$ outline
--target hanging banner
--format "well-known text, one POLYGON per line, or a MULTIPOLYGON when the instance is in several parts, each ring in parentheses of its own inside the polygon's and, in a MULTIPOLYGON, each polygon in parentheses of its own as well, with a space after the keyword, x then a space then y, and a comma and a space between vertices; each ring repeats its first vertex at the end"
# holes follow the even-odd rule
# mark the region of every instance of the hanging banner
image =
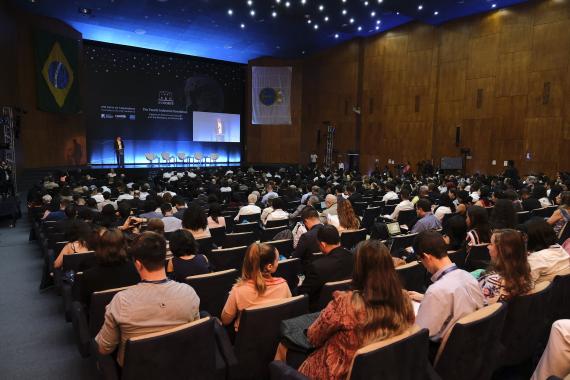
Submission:
POLYGON ((268 67, 252 66, 252 124, 279 125, 291 125, 291 120, 290 100, 291 90, 292 67, 268 67))

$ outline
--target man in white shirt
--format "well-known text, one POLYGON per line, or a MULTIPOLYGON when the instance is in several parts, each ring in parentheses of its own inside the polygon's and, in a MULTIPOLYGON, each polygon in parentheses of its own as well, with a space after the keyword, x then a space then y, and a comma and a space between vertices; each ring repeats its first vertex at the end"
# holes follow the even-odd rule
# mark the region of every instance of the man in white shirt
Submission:
POLYGON ((272 211, 268 213, 263 222, 265 225, 267 221, 280 220, 288 219, 289 217, 289 213, 283 210, 284 206, 284 201, 280 198, 273 198, 272 201, 272 211))
POLYGON ((387 201, 394 200, 398 199, 398 196, 396 192, 395 191, 395 187, 394 183, 390 182, 389 181, 386 185, 387 193, 383 196, 382 201, 386 203, 387 201))
POLYGON ((389 217, 389 218, 393 220, 397 220, 400 212, 402 211, 409 210, 413 210, 415 207, 413 203, 409 200, 410 192, 406 189, 402 189, 400 193, 401 202, 396 206, 393 212, 389 217))
POLYGON ((415 292, 408 292, 412 299, 421 303, 416 318, 416 324, 429 330, 429 335, 432 342, 439 344, 444 336, 449 333, 454 324, 461 318, 483 307, 484 299, 481 289, 473 276, 467 272, 458 268, 449 258, 447 254, 447 246, 441 234, 435 231, 428 230, 420 233, 416 238, 416 251, 418 258, 427 270, 433 274, 431 278, 432 284, 427 290, 425 295, 415 292))
POLYGON ((164 224, 164 232, 172 232, 178 230, 182 228, 182 224, 181 220, 173 216, 173 209, 171 205, 167 203, 163 203, 160 208, 163 215, 162 220, 164 224))
POLYGON ((240 216, 245 215, 261 214, 261 208, 257 206, 256 207, 257 197, 254 193, 248 195, 248 205, 241 207, 234 219, 235 221, 239 221, 240 216))
POLYGON ((91 198, 95 199, 97 203, 100 203, 104 201, 105 200, 100 190, 95 187, 92 192, 91 198))

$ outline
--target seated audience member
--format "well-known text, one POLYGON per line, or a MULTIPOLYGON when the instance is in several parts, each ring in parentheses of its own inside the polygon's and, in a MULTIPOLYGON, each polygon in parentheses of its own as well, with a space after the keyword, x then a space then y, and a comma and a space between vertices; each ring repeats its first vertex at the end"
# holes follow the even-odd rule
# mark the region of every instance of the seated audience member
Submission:
POLYGON ((389 201, 396 200, 398 199, 398 195, 395 191, 396 187, 394 183, 392 182, 388 182, 385 186, 387 191, 385 195, 383 196, 382 201, 386 203, 389 201))
POLYGON ((64 213, 66 217, 55 222, 55 231, 62 233, 61 232, 65 233, 68 229, 69 225, 75 221, 77 217, 78 213, 77 207, 73 204, 68 204, 65 208, 64 213))
POLYGON ((173 255, 172 259, 169 260, 167 266, 167 272, 172 279, 183 283, 186 277, 210 272, 210 267, 206 256, 198 253, 199 247, 192 234, 186 230, 176 230, 171 236, 169 242, 169 248, 173 255))
POLYGON ((175 217, 181 220, 182 220, 184 211, 186 210, 187 206, 185 201, 182 197, 177 195, 172 200, 176 209, 176 212, 172 215, 175 217))
POLYGON ((318 212, 312 207, 306 205, 301 214, 301 221, 306 229, 307 232, 303 233, 300 237, 292 257, 301 259, 304 269, 312 259, 312 254, 320 252, 320 246, 316 236, 318 232, 323 226, 320 221, 318 212))
POLYGON ((150 219, 153 218, 159 218, 159 219, 163 217, 162 213, 156 211, 158 204, 154 199, 149 196, 147 200, 145 201, 144 208, 145 212, 139 215, 142 218, 150 219))
POLYGON ((325 283, 347 279, 351 277, 353 268, 353 259, 352 254, 340 245, 340 236, 336 228, 330 225, 325 225, 317 231, 317 238, 321 251, 323 255, 309 264, 305 273, 305 278, 303 282, 297 289, 298 294, 309 294, 310 310, 316 310, 318 306, 318 301, 321 289, 325 283))
POLYGON ((259 214, 261 214, 261 209, 260 207, 256 205, 257 200, 257 196, 252 193, 248 195, 248 203, 247 205, 240 208, 237 214, 234 219, 235 221, 239 221, 240 216, 259 214))
POLYGON ((346 379, 354 355, 359 348, 401 334, 414 324, 414 314, 410 299, 402 288, 398 275, 394 268, 388 248, 378 240, 366 240, 357 246, 354 261, 354 271, 352 275, 352 284, 353 290, 345 292, 335 292, 331 301, 307 331, 308 340, 316 349, 303 363, 299 369, 302 374, 312 379, 346 379))
POLYGON ((301 203, 294 212, 289 214, 289 219, 293 220, 301 215, 303 209, 308 206, 315 207, 320 201, 318 197, 319 196, 312 195, 306 199, 306 204, 301 203))
POLYGON ((472 204, 472 199, 468 192, 464 190, 462 190, 455 193, 457 194, 456 201, 457 199, 456 209, 456 213, 460 215, 465 216, 467 212, 467 210, 472 204))
POLYGON ((322 212, 320 215, 321 223, 326 223, 329 216, 334 216, 338 215, 337 206, 337 198, 335 195, 329 194, 325 196, 325 204, 326 208, 322 212))
POLYGON ((488 304, 506 301, 514 297, 528 293, 534 286, 531 276, 530 266, 528 262, 524 236, 521 232, 511 229, 501 229, 494 232, 488 247, 491 260, 491 265, 490 269, 483 273, 479 280, 479 285, 488 304))
POLYGON ((128 339, 139 336, 175 327, 195 320, 199 318, 199 298, 193 289, 187 284, 171 281, 167 278, 164 266, 166 255, 166 242, 160 235, 150 232, 146 232, 136 237, 131 247, 130 253, 134 259, 136 268, 142 278, 140 283, 116 294, 106 309, 104 324, 95 339, 98 346, 99 353, 104 355, 112 353, 117 347, 119 348, 117 358, 119 365, 123 366, 125 344, 128 339))
POLYGON ((102 210, 105 205, 109 205, 113 206, 114 210, 118 209, 117 208, 117 204, 110 199, 111 195, 111 193, 106 191, 106 192, 103 193, 103 198, 104 198, 103 202, 98 203, 98 207, 99 211, 103 211, 102 210))
POLYGON ((456 251, 460 249, 464 246, 467 235, 467 225, 465 220, 462 216, 458 215, 454 215, 447 220, 443 227, 443 236, 447 246, 448 251, 456 251))
POLYGON ((468 246, 483 244, 487 244, 490 242, 491 232, 491 227, 489 223, 489 218, 488 211, 482 207, 473 205, 468 208, 466 216, 466 222, 469 229, 466 240, 468 246))
POLYGON ((440 195, 439 201, 439 205, 435 209, 434 214, 438 220, 442 221, 445 215, 454 213, 455 207, 452 200, 449 197, 446 193, 440 195))
POLYGON ((291 292, 285 279, 276 277, 272 277, 278 267, 279 253, 277 249, 268 244, 260 243, 254 243, 249 246, 244 259, 241 276, 231 290, 221 315, 221 320, 224 325, 230 325, 233 321, 236 332, 239 328, 239 322, 241 313, 244 309, 273 301, 291 297, 291 292))
POLYGON ((362 198, 363 198, 362 194, 358 191, 354 185, 349 185, 346 187, 346 191, 348 195, 348 196, 347 200, 351 202, 351 204, 354 204, 354 202, 362 202, 362 198))
POLYGON ((88 242, 91 232, 89 225, 87 223, 80 221, 73 221, 68 227, 64 237, 69 241, 62 249, 53 264, 54 268, 61 268, 63 265, 63 258, 65 255, 85 253, 91 251, 88 242))
POLYGON ((441 221, 437 218, 433 214, 431 210, 431 202, 427 199, 421 197, 415 205, 418 218, 419 218, 412 228, 411 233, 418 233, 423 231, 430 230, 438 229, 442 227, 441 221))
POLYGON ((507 199, 513 203, 513 206, 515 210, 515 212, 520 212, 524 211, 522 204, 516 191, 511 189, 509 189, 505 191, 504 192, 505 199, 507 199))
POLYGON ((546 188, 541 184, 536 184, 533 189, 532 194, 532 198, 537 199, 540 204, 541 208, 547 207, 552 205, 549 198, 548 199, 546 188))
POLYGON ((525 223, 526 231, 528 238, 527 246, 529 252, 528 261, 530 265, 532 278, 537 284, 546 281, 552 281, 556 275, 562 275, 570 273, 570 255, 557 242, 557 237, 552 227, 542 218, 536 217, 530 219, 525 223))
POLYGON ((393 220, 398 220, 399 213, 402 211, 409 210, 413 210, 415 207, 413 203, 409 200, 410 196, 410 191, 407 189, 402 189, 400 193, 400 197, 401 201, 395 208, 391 215, 388 217, 393 220))
POLYGON ((490 207, 494 206, 493 205, 490 199, 489 199, 491 195, 490 188, 487 186, 481 186, 480 190, 479 191, 479 198, 475 203, 476 206, 479 206, 485 208, 490 207))
POLYGON ((328 220, 328 224, 334 225, 340 233, 347 231, 354 231, 360 229, 360 219, 356 214, 352 206, 351 202, 347 199, 339 199, 337 204, 337 208, 338 216, 330 216, 328 220))
POLYGON ((522 206, 525 212, 526 211, 532 211, 532 210, 541 208, 542 206, 540 202, 537 198, 534 197, 534 191, 532 195, 531 194, 528 188, 522 188, 520 194, 521 192, 521 196, 522 206))
POLYGON ((306 204, 307 200, 312 196, 317 196, 315 197, 319 198, 319 192, 320 190, 319 186, 314 185, 310 188, 312 189, 306 193, 302 195, 301 200, 301 205, 306 204))
POLYGON ((272 211, 267 214, 265 218, 264 224, 267 224, 268 221, 283 220, 288 220, 289 216, 289 214, 285 211, 282 209, 285 207, 284 202, 281 198, 273 198, 272 201, 272 211))
POLYGON ((170 203, 163 203, 160 208, 163 216, 161 220, 164 225, 164 232, 172 232, 178 230, 182 228, 182 224, 181 220, 173 216, 173 209, 170 203))
POLYGON ((206 215, 204 211, 201 207, 197 205, 192 203, 186 210, 183 216, 182 223, 182 227, 187 230, 191 232, 195 239, 206 238, 211 236, 210 232, 208 228, 208 224, 206 215))
POLYGON ((114 207, 110 204, 106 204, 101 210, 101 212, 96 215, 94 222, 97 224, 106 228, 110 228, 118 226, 119 221, 118 221, 114 207))
POLYGON ((156 233, 164 237, 165 231, 165 227, 163 222, 162 219, 155 218, 147 219, 147 223, 145 231, 155 232, 156 233))
POLYGON ((104 230, 97 240, 95 249, 97 262, 95 266, 83 272, 80 290, 81 290, 81 302, 89 306, 91 296, 94 292, 128 286, 136 284, 141 280, 133 262, 128 256, 126 250, 127 246, 123 233, 117 229, 110 230, 104 230))
POLYGON ((273 186, 270 182, 266 187, 266 192, 262 198, 261 203, 262 205, 266 205, 269 200, 270 199, 279 197, 277 193, 273 191, 273 186))
POLYGON ((269 199, 268 200, 267 205, 263 210, 260 216, 260 220, 263 225, 265 225, 266 224, 268 215, 274 211, 273 204, 274 199, 277 199, 275 198, 271 198, 269 199))
POLYGON ((424 295, 412 291, 408 292, 414 300, 421 302, 416 318, 416 324, 429 330, 430 340, 437 345, 459 319, 479 309, 484 306, 484 298, 481 290, 475 278, 469 273, 460 269, 449 259, 445 242, 442 236, 437 231, 423 231, 416 237, 415 247, 418 258, 424 266, 432 275, 431 279, 432 283, 424 295))
POLYGON ((46 210, 46 214, 42 218, 43 221, 58 221, 66 219, 65 209, 69 204, 69 202, 63 199, 58 202, 55 198, 50 205, 50 211, 46 210))
POLYGON ((541 380, 548 379, 554 376, 561 379, 566 378, 570 375, 570 319, 563 319, 554 322, 551 329, 548 343, 536 368, 530 380, 541 380))
POLYGON ((216 202, 217 203, 211 203, 209 209, 209 214, 207 220, 208 224, 208 228, 219 228, 226 227, 226 225, 225 218, 223 217, 220 204, 216 202))
POLYGON ((515 229, 517 225, 517 216, 514 205, 512 201, 508 199, 498 199, 495 203, 489 219, 489 222, 492 229, 515 229))
POLYGON ((559 234, 564 226, 570 221, 570 191, 563 191, 556 197, 556 201, 559 207, 552 215, 548 220, 548 223, 553 226, 555 233, 559 234))

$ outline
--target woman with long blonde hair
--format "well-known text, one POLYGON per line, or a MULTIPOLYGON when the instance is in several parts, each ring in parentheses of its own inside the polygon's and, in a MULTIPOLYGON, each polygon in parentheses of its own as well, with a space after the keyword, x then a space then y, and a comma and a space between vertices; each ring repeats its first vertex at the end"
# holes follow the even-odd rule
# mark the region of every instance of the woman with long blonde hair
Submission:
POLYGON ((339 196, 339 200, 337 202, 337 215, 331 215, 327 216, 327 223, 335 226, 340 233, 347 231, 352 231, 360 229, 360 220, 356 214, 354 210, 350 201, 339 196))
POLYGON ((311 379, 346 379, 353 357, 358 349, 369 344, 387 339, 402 333, 413 325, 415 318, 411 301, 402 287, 388 248, 378 240, 367 240, 358 244, 355 255, 352 282, 353 291, 343 292, 335 292, 333 299, 321 313, 317 319, 308 329, 307 336, 310 343, 317 348, 300 366, 299 371, 311 379))
POLYGON ((279 256, 278 250, 274 247, 268 244, 260 243, 253 243, 247 249, 243 263, 241 276, 233 287, 226 302, 221 315, 221 320, 224 325, 228 325, 233 322, 236 332, 239 327, 239 321, 241 312, 246 308, 266 303, 272 301, 291 297, 291 292, 285 279, 271 276, 276 272, 278 266, 279 256))

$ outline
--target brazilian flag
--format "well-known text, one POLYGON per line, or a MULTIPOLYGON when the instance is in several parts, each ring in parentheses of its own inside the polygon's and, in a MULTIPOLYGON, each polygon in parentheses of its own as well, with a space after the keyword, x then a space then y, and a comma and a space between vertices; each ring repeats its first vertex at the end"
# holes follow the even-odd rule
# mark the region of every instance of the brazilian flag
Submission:
POLYGON ((79 41, 50 33, 42 30, 36 30, 35 35, 36 65, 37 99, 38 109, 49 112, 71 114, 80 113, 79 84, 78 66, 79 56, 79 41))

